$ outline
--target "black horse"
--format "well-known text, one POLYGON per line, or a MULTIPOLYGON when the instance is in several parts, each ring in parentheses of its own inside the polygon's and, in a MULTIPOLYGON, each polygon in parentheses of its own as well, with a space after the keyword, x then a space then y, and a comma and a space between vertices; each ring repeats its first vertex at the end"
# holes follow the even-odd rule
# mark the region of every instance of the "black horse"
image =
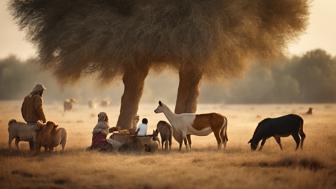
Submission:
POLYGON ((262 140, 259 150, 261 150, 267 139, 271 137, 274 137, 276 141, 279 145, 282 151, 282 147, 280 137, 286 137, 290 135, 293 137, 296 143, 296 151, 298 148, 300 144, 301 150, 303 147, 303 143, 306 135, 303 131, 303 124, 304 122, 302 118, 298 115, 292 114, 288 114, 290 115, 287 115, 275 118, 267 118, 261 121, 258 125, 254 133, 252 138, 248 143, 252 144, 251 145, 251 150, 256 150, 261 139, 261 142, 262 140))

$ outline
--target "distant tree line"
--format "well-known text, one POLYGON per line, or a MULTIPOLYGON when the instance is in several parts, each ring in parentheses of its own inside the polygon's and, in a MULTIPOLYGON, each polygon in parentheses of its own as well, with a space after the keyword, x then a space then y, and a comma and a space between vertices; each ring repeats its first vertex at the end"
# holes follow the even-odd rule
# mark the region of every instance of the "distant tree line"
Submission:
MULTIPOLYGON (((216 86, 219 94, 223 94, 213 98, 214 99, 221 97, 227 102, 234 103, 312 103, 317 102, 321 103, 326 102, 336 102, 336 58, 331 56, 326 51, 319 49, 308 52, 301 56, 297 56, 275 61, 282 61, 278 64, 272 64, 267 68, 258 64, 254 65, 244 77, 231 82, 230 83, 228 88, 216 86)), ((206 98, 207 94, 202 97, 206 98)))
MULTIPOLYGON (((278 64, 266 63, 261 63, 255 64, 240 78, 225 82, 202 82, 199 103, 319 103, 336 102, 336 57, 332 56, 325 51, 320 49, 316 49, 308 52, 301 56, 280 59, 273 61, 282 61, 278 64), (268 64, 269 66, 261 66, 261 64, 268 64)), ((115 84, 107 89, 102 85, 89 79, 85 79, 74 85, 62 86, 58 84, 56 80, 50 72, 41 68, 35 59, 30 59, 25 61, 21 61, 14 56, 10 56, 0 60, 0 100, 14 100, 23 98, 30 91, 34 84, 40 82, 44 83, 47 87, 46 100, 62 100, 69 97, 75 97, 83 100, 108 98, 114 102, 119 103, 122 92, 122 86, 115 84)), ((174 103, 175 101, 178 82, 178 76, 166 72, 160 75, 152 75, 146 80, 145 93, 142 102, 153 102, 154 100, 161 99, 174 103)))

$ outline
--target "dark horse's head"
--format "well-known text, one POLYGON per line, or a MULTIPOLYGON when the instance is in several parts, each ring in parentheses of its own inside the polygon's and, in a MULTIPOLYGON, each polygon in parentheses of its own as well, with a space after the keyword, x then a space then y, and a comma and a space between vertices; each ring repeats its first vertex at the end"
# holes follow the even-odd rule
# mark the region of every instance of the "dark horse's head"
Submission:
POLYGON ((257 138, 258 134, 258 131, 260 127, 260 122, 254 132, 253 136, 252 137, 249 141, 248 144, 250 144, 251 150, 255 151, 257 149, 258 145, 258 144, 260 140, 257 140, 258 136, 257 138))
POLYGON ((267 124, 270 119, 271 118, 267 118, 259 122, 256 128, 252 137, 249 141, 248 144, 250 144, 251 148, 251 150, 255 151, 257 148, 260 141, 263 137, 263 134, 262 134, 265 127, 263 126, 267 125, 267 124))
POLYGON ((248 143, 250 144, 251 148, 251 150, 255 151, 256 150, 258 146, 258 142, 252 138, 253 139, 250 139, 248 143))

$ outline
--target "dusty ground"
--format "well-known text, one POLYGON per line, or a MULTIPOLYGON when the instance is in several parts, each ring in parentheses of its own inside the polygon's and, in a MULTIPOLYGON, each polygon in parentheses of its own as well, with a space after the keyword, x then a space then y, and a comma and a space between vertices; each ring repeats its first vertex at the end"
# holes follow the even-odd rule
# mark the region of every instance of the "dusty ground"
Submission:
MULTIPOLYGON (((114 126, 119 111, 118 107, 101 108, 91 109, 85 106, 77 106, 74 110, 63 115, 62 104, 52 104, 46 106, 45 111, 48 118, 58 123, 68 131, 68 142, 64 153, 42 154, 38 156, 32 156, 28 151, 28 144, 23 142, 20 146, 23 152, 8 152, 7 147, 7 123, 10 118, 22 119, 20 115, 20 102, 14 101, 10 102, 0 102, 0 188, 159 188, 306 188, 336 188, 336 104, 248 105, 199 105, 199 112, 218 112, 227 116, 229 121, 228 130, 229 142, 226 150, 216 151, 216 143, 213 134, 206 137, 193 137, 193 150, 189 152, 178 152, 176 141, 173 145, 173 151, 169 153, 161 152, 154 154, 126 154, 86 152, 85 148, 90 144, 92 128, 96 122, 96 115, 101 111, 106 111, 110 117, 110 125, 114 126), (263 118, 292 113, 300 114, 306 111, 311 105, 314 109, 314 114, 310 116, 303 116, 305 121, 304 129, 307 136, 303 151, 294 151, 294 141, 290 137, 283 139, 284 152, 280 150, 273 139, 268 139, 262 152, 251 152, 247 144, 258 122, 263 118)), ((138 115, 148 117, 151 130, 159 120, 165 117, 161 114, 153 114, 156 104, 143 104, 138 115)))

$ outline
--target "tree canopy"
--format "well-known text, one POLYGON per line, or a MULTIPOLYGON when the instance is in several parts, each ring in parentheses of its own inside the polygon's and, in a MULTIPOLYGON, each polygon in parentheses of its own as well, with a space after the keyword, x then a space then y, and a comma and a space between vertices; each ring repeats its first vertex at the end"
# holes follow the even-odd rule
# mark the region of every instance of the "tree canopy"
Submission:
POLYGON ((61 80, 77 80, 83 73, 92 72, 98 72, 103 79, 110 80, 123 73, 126 65, 140 68, 144 63, 159 69, 165 65, 178 68, 181 63, 200 68, 206 77, 229 77, 240 72, 248 60, 258 57, 266 58, 281 53, 287 41, 297 36, 305 27, 308 14, 308 0, 283 0, 279 1, 261 0, 157 0, 70 0, 13 0, 10 6, 13 14, 20 26, 28 31, 29 38, 37 45, 41 62, 50 65, 61 80))

